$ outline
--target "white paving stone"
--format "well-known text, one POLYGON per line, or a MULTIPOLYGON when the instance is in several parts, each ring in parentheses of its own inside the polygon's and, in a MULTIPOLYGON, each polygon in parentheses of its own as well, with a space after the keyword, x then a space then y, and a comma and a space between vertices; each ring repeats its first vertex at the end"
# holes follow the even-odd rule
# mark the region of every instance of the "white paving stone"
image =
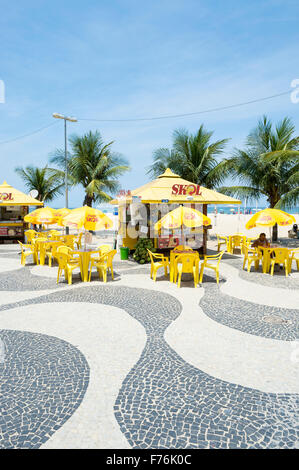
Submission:
POLYGON ((298 290, 264 286, 256 283, 244 280, 240 278, 238 269, 222 262, 220 271, 226 279, 227 281, 221 285, 221 289, 222 293, 247 301, 265 305, 274 306, 284 308, 297 309, 299 305, 299 287, 298 290))
POLYGON ((20 269, 21 266, 20 261, 21 260, 7 257, 1 257, 1 253, 0 256, 0 273, 5 272, 11 271, 13 270, 20 269))

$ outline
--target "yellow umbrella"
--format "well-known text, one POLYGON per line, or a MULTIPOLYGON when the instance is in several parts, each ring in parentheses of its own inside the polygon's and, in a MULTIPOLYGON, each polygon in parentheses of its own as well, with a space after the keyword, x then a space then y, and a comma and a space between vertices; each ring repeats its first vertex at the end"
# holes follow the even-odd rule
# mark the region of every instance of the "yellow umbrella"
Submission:
POLYGON ((63 225, 62 223, 62 219, 71 212, 71 209, 66 208, 63 208, 55 210, 54 215, 55 219, 55 223, 57 223, 59 225, 63 225))
POLYGON ((113 225, 113 221, 101 211, 88 206, 85 206, 71 210, 71 212, 62 219, 62 226, 75 226, 79 229, 84 228, 87 230, 95 231, 104 228, 111 228, 113 225))
POLYGON ((281 226, 289 225, 296 222, 295 217, 283 211, 275 209, 268 208, 254 214, 251 218, 246 224, 246 229, 251 229, 257 226, 268 227, 274 226, 276 223, 281 226))
POLYGON ((183 206, 179 206, 179 207, 175 209, 167 214, 155 224, 155 230, 160 230, 162 227, 166 229, 173 229, 181 227, 184 225, 187 227, 192 228, 202 226, 202 225, 207 226, 211 224, 211 220, 206 216, 199 211, 198 210, 183 206))
POLYGON ((55 210, 49 207, 45 207, 43 208, 37 209, 30 213, 24 217, 24 221, 28 223, 35 224, 51 224, 56 223, 55 215, 55 210))

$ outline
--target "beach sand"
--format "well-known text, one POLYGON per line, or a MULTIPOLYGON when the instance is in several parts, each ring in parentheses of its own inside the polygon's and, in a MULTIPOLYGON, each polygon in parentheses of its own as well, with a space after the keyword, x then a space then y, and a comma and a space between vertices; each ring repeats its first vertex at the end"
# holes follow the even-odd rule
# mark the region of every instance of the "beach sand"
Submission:
MULTIPOLYGON (((235 233, 242 233, 249 237, 257 237, 262 232, 266 233, 266 237, 269 238, 272 231, 272 227, 258 227, 248 230, 245 227, 246 224, 253 215, 235 214, 208 214, 211 220, 212 225, 212 229, 209 230, 209 234, 210 236, 218 234, 221 235, 231 235, 235 233)), ((278 237, 283 238, 288 237, 288 231, 292 228, 292 224, 284 227, 280 226, 278 228, 278 237)), ((297 224, 299 225, 299 214, 294 214, 295 219, 297 224)))

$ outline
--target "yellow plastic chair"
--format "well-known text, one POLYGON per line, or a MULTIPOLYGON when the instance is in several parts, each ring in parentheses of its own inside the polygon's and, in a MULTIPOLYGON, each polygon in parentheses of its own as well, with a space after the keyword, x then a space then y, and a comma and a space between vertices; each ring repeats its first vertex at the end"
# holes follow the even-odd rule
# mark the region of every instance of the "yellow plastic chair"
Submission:
POLYGON ((80 260, 80 257, 78 256, 74 256, 73 250, 72 248, 68 246, 63 243, 60 244, 62 245, 59 245, 56 251, 57 252, 61 252, 67 254, 70 259, 75 261, 80 260))
POLYGON ((72 249, 74 249, 75 237, 75 235, 66 235, 63 240, 64 244, 72 249))
POLYGON ((169 259, 162 254, 154 253, 147 249, 148 252, 151 260, 151 269, 150 276, 155 282, 156 280, 157 272, 159 268, 164 268, 164 271, 166 278, 168 273, 167 269, 169 266, 169 259))
POLYGON ((273 276, 275 264, 281 264, 284 266, 285 270, 285 275, 288 276, 289 272, 290 265, 290 261, 289 250, 286 248, 275 248, 272 252, 272 257, 270 261, 270 272, 271 276, 273 276))
POLYGON ((196 287, 198 283, 199 265, 199 255, 194 253, 190 254, 184 254, 176 257, 175 263, 176 267, 174 277, 175 275, 175 283, 178 276, 178 288, 180 288, 181 282, 181 278, 183 273, 189 273, 193 274, 194 282, 194 287, 196 287))
POLYGON ((56 253, 58 248, 64 244, 60 243, 62 244, 56 244, 56 243, 47 249, 46 250, 45 255, 48 260, 49 267, 52 267, 52 258, 54 261, 56 253))
POLYGON ((242 252, 244 256, 243 267, 243 271, 245 268, 246 262, 247 260, 247 272, 250 272, 252 262, 256 263, 255 264, 255 270, 258 270, 259 266, 259 262, 262 261, 262 253, 257 250, 258 249, 253 248, 249 248, 247 245, 243 244, 242 247, 242 252))
POLYGON ((291 249, 290 252, 290 265, 289 272, 291 272, 292 264, 293 260, 294 261, 296 262, 297 270, 298 272, 299 270, 299 248, 295 248, 297 249, 291 249))
POLYGON ((205 255, 204 258, 203 262, 201 266, 199 283, 201 284, 202 282, 204 269, 207 268, 212 269, 215 271, 216 275, 217 284, 219 284, 219 267, 221 259, 225 252, 226 251, 221 251, 221 252, 215 255, 205 255))
POLYGON ((225 245, 226 251, 228 248, 228 237, 217 234, 216 233, 217 241, 217 250, 219 253, 221 246, 221 245, 225 245))
POLYGON ((24 266, 26 263, 26 258, 31 255, 34 256, 34 252, 31 244, 23 244, 22 242, 18 241, 19 244, 21 248, 21 264, 24 266))
POLYGON ((62 273, 63 272, 64 272, 65 278, 68 282, 68 284, 72 284, 72 274, 74 269, 78 267, 79 269, 80 265, 79 260, 75 260, 71 259, 69 255, 64 252, 57 250, 55 256, 58 262, 58 266, 57 284, 59 281, 59 279, 62 273))
POLYGON ((99 257, 95 256, 90 258, 94 261, 95 260, 99 262, 102 256, 103 255, 111 251, 112 251, 112 249, 111 245, 105 244, 97 246, 97 250, 99 251, 99 257))
POLYGON ((37 237, 38 236, 38 232, 34 231, 36 230, 31 229, 24 231, 24 234, 26 238, 28 243, 31 243, 33 239, 37 237))
POLYGON ((37 237, 32 240, 32 245, 34 253, 34 261, 38 264, 40 263, 39 258, 41 249, 43 249, 41 246, 40 242, 46 241, 48 239, 45 237, 37 237))
POLYGON ((92 269, 94 265, 97 269, 100 278, 100 274, 101 274, 104 282, 106 283, 107 281, 107 273, 110 269, 112 280, 114 280, 113 264, 113 259, 115 255, 117 252, 117 250, 111 250, 110 248, 110 251, 105 253, 100 257, 99 261, 97 260, 91 259, 89 277, 89 283, 91 279, 92 269))
POLYGON ((78 250, 79 249, 81 248, 81 244, 82 240, 83 232, 80 233, 75 237, 74 242, 76 245, 78 250))
POLYGON ((240 248, 241 251, 241 249, 243 244, 246 244, 246 236, 244 235, 233 235, 230 240, 230 253, 233 254, 235 249, 236 248, 240 248))
POLYGON ((56 237, 60 235, 60 232, 56 230, 50 230, 48 233, 48 239, 55 240, 56 237))

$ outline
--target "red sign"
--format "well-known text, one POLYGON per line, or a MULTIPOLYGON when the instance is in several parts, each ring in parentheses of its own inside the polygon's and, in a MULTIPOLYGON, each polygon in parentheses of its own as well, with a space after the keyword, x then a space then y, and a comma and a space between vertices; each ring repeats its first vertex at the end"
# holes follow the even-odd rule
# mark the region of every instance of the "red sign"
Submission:
POLYGON ((5 201, 12 201, 14 200, 12 196, 12 193, 0 193, 0 200, 5 201))
POLYGON ((200 187, 199 185, 191 184, 187 185, 175 184, 172 187, 172 194, 175 195, 193 196, 197 195, 201 195, 200 187))
POLYGON ((99 218, 95 215, 89 215, 86 217, 86 221, 88 222, 95 223, 99 221, 99 218))
POLYGON ((131 190, 122 190, 124 189, 120 190, 118 194, 117 193, 117 198, 124 197, 125 197, 131 196, 131 190))
POLYGON ((158 239, 158 248, 162 249, 165 248, 172 248, 179 245, 179 238, 169 236, 167 237, 162 237, 158 239))

